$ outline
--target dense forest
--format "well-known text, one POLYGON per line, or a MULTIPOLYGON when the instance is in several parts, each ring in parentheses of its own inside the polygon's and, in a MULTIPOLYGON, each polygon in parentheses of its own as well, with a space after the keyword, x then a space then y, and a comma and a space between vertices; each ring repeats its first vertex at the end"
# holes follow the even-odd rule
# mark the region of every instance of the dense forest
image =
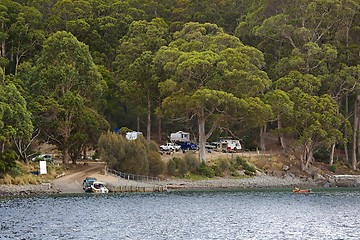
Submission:
POLYGON ((101 133, 122 128, 143 132, 147 140, 165 142, 170 133, 182 130, 190 132, 199 146, 200 159, 206 160, 205 143, 225 136, 239 138, 246 148, 267 149, 266 134, 276 135, 284 152, 290 152, 301 159, 303 170, 308 169, 317 151, 324 150, 329 153, 329 165, 333 163, 335 157, 357 170, 360 147, 360 0, 163 0, 0 0, 0 139, 1 145, 0 170, 5 170, 17 158, 27 163, 33 142, 49 142, 56 145, 62 153, 64 163, 77 159, 86 148, 97 146, 101 133))

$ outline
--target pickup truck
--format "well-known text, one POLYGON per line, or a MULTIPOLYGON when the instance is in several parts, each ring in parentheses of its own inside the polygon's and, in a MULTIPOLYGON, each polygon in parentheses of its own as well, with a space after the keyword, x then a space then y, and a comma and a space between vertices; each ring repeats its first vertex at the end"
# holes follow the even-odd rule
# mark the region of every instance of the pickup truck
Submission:
POLYGON ((181 145, 180 146, 183 152, 191 150, 197 150, 198 148, 196 144, 188 142, 184 142, 186 143, 181 143, 181 145))
POLYGON ((163 151, 178 151, 182 148, 181 147, 180 145, 177 145, 173 143, 167 143, 165 144, 160 146, 160 150, 163 151))

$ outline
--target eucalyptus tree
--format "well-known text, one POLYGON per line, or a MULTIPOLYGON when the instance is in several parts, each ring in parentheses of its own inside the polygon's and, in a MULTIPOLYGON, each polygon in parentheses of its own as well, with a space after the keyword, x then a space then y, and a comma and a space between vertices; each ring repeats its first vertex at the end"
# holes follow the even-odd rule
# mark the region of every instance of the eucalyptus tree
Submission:
MULTIPOLYGON (((112 65, 116 58, 117 54, 116 50, 119 45, 119 41, 126 35, 129 29, 129 25, 134 21, 138 20, 145 19, 145 13, 140 9, 132 6, 130 1, 116 0, 91 0, 87 1, 91 8, 91 13, 83 19, 91 26, 85 36, 83 33, 79 39, 91 47, 90 49, 96 63, 106 66, 109 70, 114 71, 113 65, 112 65)), ((70 31, 74 31, 76 36, 77 36, 75 28, 70 31)))
POLYGON ((173 116, 186 118, 193 115, 198 120, 199 148, 199 158, 206 161, 205 142, 215 129, 228 120, 242 121, 246 115, 256 117, 250 113, 253 108, 257 108, 258 112, 254 123, 263 125, 271 114, 270 106, 263 104, 256 96, 265 90, 269 85, 269 80, 265 72, 261 70, 264 64, 261 52, 254 48, 243 45, 238 38, 225 34, 223 30, 214 24, 187 23, 182 30, 174 34, 174 40, 166 47, 162 47, 157 53, 154 60, 156 64, 160 65, 167 73, 168 79, 160 85, 161 89, 166 90, 168 96, 163 103, 164 113, 171 112, 173 116), (206 133, 206 125, 209 126, 206 133))
POLYGON ((172 22, 189 22, 209 23, 213 23, 219 26, 224 29, 228 33, 232 33, 245 10, 243 6, 243 1, 233 1, 215 0, 211 1, 201 0, 176 0, 173 4, 172 22))
POLYGON ((79 128, 77 124, 79 118, 83 111, 87 106, 91 106, 91 101, 95 101, 100 95, 102 77, 93 61, 88 48, 85 44, 80 42, 70 33, 62 31, 52 34, 44 43, 43 50, 36 64, 30 90, 33 95, 32 99, 37 102, 37 117, 39 120, 37 123, 43 134, 63 152, 63 163, 69 163, 69 150, 75 142, 71 142, 74 129, 79 128))
POLYGON ((27 104, 24 98, 13 83, 9 82, 5 80, 5 76, 1 68, 0 71, 0 134, 1 154, 15 147, 18 151, 19 155, 23 161, 27 162, 26 154, 21 147, 23 142, 29 142, 33 131, 32 116, 30 112, 27 108, 27 104))
MULTIPOLYGON (((264 97, 264 102, 265 102, 271 106, 273 114, 274 114, 277 122, 277 129, 276 133, 278 134, 280 141, 281 146, 284 151, 287 152, 288 148, 286 141, 284 136, 288 130, 288 129, 283 127, 283 121, 284 117, 285 119, 292 115, 294 107, 294 102, 291 101, 290 97, 286 92, 279 89, 275 89, 266 93, 264 97)), ((260 143, 261 149, 265 150, 265 142, 264 138, 260 138, 261 145, 260 143)), ((263 132, 267 132, 265 128, 263 132)))
POLYGON ((276 89, 279 89, 286 92, 289 96, 294 105, 292 113, 287 119, 289 120, 285 123, 290 129, 297 142, 293 147, 295 154, 299 153, 302 164, 302 170, 307 170, 314 159, 313 155, 316 146, 323 145, 329 147, 335 142, 339 142, 343 141, 343 136, 340 130, 342 125, 344 124, 344 118, 338 111, 338 107, 336 101, 327 94, 316 96, 321 85, 320 79, 312 75, 308 74, 304 75, 295 71, 296 72, 291 72, 286 76, 277 80, 274 84, 276 89))
POLYGON ((150 140, 151 134, 151 117, 155 107, 153 106, 160 100, 159 97, 158 85, 159 79, 156 75, 155 68, 152 61, 153 61, 154 54, 159 48, 167 43, 169 37, 168 26, 163 19, 156 18, 149 22, 143 20, 139 21, 135 21, 130 25, 128 33, 121 41, 121 43, 118 49, 117 64, 117 78, 120 79, 119 85, 121 88, 127 101, 134 107, 138 117, 143 112, 145 112, 147 116, 147 132, 146 136, 148 140, 150 140))
POLYGON ((76 163, 76 160, 82 157, 87 157, 87 150, 92 148, 94 149, 98 142, 100 135, 104 132, 109 131, 110 127, 107 121, 98 113, 95 110, 88 107, 84 107, 86 108, 79 110, 81 111, 74 120, 74 127, 71 133, 70 142, 72 143, 69 149, 69 154, 73 162, 76 163))
POLYGON ((58 0, 51 8, 52 15, 50 17, 49 22, 56 32, 56 30, 63 30, 68 31, 72 30, 79 31, 80 29, 87 28, 88 24, 84 20, 86 16, 90 14, 90 5, 88 1, 80 0, 58 0))
POLYGON ((36 9, 33 7, 22 6, 21 11, 17 14, 16 21, 9 27, 9 39, 12 41, 9 41, 9 52, 11 55, 12 62, 12 73, 16 76, 19 64, 25 60, 31 60, 36 55, 45 39, 45 33, 43 29, 43 22, 44 20, 42 14, 36 9))
MULTIPOLYGON (((308 0, 294 1, 285 0, 283 1, 277 1, 274 5, 272 1, 254 1, 253 5, 255 6, 249 13, 245 21, 240 23, 236 31, 237 36, 255 39, 250 43, 264 51, 267 62, 270 68, 268 72, 271 77, 275 79, 288 74, 272 68, 282 59, 282 66, 290 61, 295 61, 296 65, 302 64, 307 73, 320 74, 313 71, 324 71, 324 63, 334 56, 334 50, 342 48, 342 43, 346 42, 350 43, 349 38, 352 32, 356 28, 351 28, 359 10, 359 2, 351 0, 342 1, 338 0, 320 0, 312 1, 308 0), (303 62, 299 62, 296 58, 299 54, 303 62), (310 64, 310 69, 305 65, 310 64), (295 56, 290 59, 290 55, 295 56)), ((348 50, 342 52, 348 52, 348 50)))
POLYGON ((9 31, 10 27, 16 20, 17 15, 21 10, 21 5, 18 3, 14 1, 10 0, 4 0, 0 2, 0 67, 2 67, 4 71, 6 66, 6 68, 7 68, 10 61, 9 49, 8 45, 9 41, 9 31))
MULTIPOLYGON (((360 84, 360 65, 355 66, 347 67, 340 72, 339 77, 342 82, 341 86, 339 91, 344 91, 347 96, 351 94, 354 98, 353 111, 352 110, 353 118, 353 123, 352 121, 353 127, 352 136, 351 159, 351 165, 354 170, 357 169, 357 165, 358 161, 357 159, 360 152, 359 144, 360 140, 360 84)), ((348 116, 348 102, 346 101, 346 105, 345 110, 348 116)), ((346 96, 346 100, 349 100, 346 96)))

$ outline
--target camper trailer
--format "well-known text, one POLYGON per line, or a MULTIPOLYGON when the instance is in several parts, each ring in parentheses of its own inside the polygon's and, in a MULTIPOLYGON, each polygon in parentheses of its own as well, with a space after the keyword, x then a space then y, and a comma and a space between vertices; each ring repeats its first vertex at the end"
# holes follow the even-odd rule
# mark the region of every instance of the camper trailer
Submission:
POLYGON ((127 132, 126 135, 126 139, 129 140, 135 140, 139 137, 143 135, 142 132, 137 132, 133 131, 131 132, 127 132))
POLYGON ((220 144, 218 145, 221 151, 226 152, 230 152, 234 151, 234 152, 242 149, 241 145, 239 140, 227 139, 221 139, 220 142, 220 144))
POLYGON ((190 140, 190 133, 185 132, 181 131, 179 131, 175 133, 171 133, 170 137, 170 141, 173 142, 189 142, 190 140))

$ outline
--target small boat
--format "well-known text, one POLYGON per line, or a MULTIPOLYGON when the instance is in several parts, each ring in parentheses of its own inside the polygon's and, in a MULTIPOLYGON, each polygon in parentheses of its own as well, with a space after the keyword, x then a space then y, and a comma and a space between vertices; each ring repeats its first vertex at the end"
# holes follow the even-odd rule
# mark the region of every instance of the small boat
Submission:
POLYGON ((108 193, 109 191, 106 187, 104 183, 96 181, 91 185, 91 192, 96 193, 108 193))
POLYGON ((293 191, 292 189, 293 193, 309 193, 313 190, 309 189, 303 189, 295 188, 293 191))

